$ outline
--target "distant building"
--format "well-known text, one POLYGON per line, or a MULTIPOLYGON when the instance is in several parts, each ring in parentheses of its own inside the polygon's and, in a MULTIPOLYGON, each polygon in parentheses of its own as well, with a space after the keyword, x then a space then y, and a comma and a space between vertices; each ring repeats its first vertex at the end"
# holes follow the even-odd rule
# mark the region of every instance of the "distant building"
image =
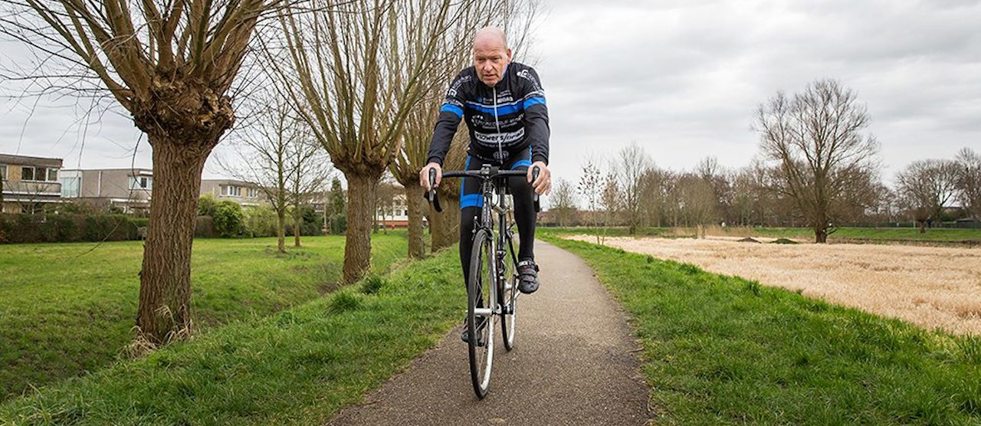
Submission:
POLYGON ((2 202, 0 202, 0 212, 9 213, 34 213, 43 210, 45 204, 61 203, 61 185, 59 181, 59 173, 64 160, 57 158, 47 158, 0 154, 0 179, 2 179, 2 202))
POLYGON ((267 198, 256 183, 237 180, 227 179, 203 179, 201 185, 201 196, 210 195, 219 200, 229 200, 237 203, 245 207, 253 207, 263 204, 268 204, 267 198))
MULTIPOLYGON (((404 228, 408 227, 408 212, 405 191, 404 190, 396 192, 389 207, 377 208, 376 215, 378 224, 387 228, 404 228)), ((401 189, 403 187, 399 186, 397 188, 401 189)))
POLYGON ((60 177, 62 198, 90 205, 99 209, 117 209, 127 213, 148 214, 153 188, 153 176, 152 169, 132 168, 121 169, 67 169, 62 171, 60 177))

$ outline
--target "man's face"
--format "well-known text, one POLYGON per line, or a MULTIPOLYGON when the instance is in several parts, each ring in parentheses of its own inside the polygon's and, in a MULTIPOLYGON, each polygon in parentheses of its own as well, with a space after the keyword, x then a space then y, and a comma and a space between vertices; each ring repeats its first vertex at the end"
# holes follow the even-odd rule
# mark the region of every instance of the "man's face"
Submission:
POLYGON ((498 83, 503 77, 503 73, 511 60, 511 50, 504 47, 503 43, 480 40, 474 46, 474 64, 479 79, 485 84, 492 87, 498 83))

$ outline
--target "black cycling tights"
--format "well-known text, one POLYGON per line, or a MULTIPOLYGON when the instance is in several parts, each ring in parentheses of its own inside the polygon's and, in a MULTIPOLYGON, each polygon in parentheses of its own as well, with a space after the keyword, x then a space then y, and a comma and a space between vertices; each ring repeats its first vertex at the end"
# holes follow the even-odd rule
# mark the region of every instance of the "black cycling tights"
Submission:
MULTIPOLYGON (((518 254, 519 261, 526 260, 534 260, 534 238, 536 222, 536 215, 533 204, 533 190, 525 177, 509 177, 509 189, 513 198, 514 216, 520 238, 520 246, 518 254)), ((461 196, 460 256, 464 277, 468 279, 475 224, 479 221, 481 206, 483 202, 479 180, 475 178, 464 178, 461 196)), ((529 155, 524 153, 508 163, 503 169, 522 170, 527 170, 530 164, 529 155)), ((474 156, 467 160, 467 170, 479 170, 483 162, 474 156)))

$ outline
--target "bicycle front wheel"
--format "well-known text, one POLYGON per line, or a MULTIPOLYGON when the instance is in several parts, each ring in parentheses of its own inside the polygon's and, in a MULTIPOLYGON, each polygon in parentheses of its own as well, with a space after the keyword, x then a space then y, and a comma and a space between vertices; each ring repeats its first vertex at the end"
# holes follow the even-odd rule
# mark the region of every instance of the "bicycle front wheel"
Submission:
POLYGON ((514 348, 516 325, 516 305, 518 292, 517 287, 518 283, 517 266, 517 258, 514 252, 514 246, 512 238, 509 235, 504 239, 505 243, 503 249, 504 256, 499 265, 501 278, 503 277, 503 285, 499 294, 500 304, 502 308, 502 318, 501 322, 502 330, 502 338, 505 350, 510 351, 514 348))
POLYGON ((469 333, 468 348, 472 384, 477 397, 481 399, 485 397, 489 387, 493 355, 495 320, 494 309, 497 301, 495 259, 493 241, 487 230, 479 230, 474 238, 467 284, 468 302, 467 328, 469 333))

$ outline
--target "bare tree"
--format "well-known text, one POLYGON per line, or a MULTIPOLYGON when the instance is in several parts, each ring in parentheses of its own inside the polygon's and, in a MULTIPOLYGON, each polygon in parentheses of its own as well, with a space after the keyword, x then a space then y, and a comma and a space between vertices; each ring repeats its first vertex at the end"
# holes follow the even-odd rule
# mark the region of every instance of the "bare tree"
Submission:
POLYGON ((604 242, 606 234, 608 228, 616 224, 616 219, 623 206, 623 198, 616 172, 611 171, 602 177, 600 199, 604 214, 604 229, 602 233, 601 244, 604 242))
MULTIPOLYGON (((593 219, 588 223, 594 227, 599 227, 599 217, 598 213, 601 205, 603 184, 601 172, 592 159, 587 159, 582 166, 582 173, 577 188, 577 192, 582 196, 585 201, 588 217, 593 219)), ((597 243, 601 243, 599 235, 597 233, 597 243)))
POLYGON ((285 253, 285 232, 287 211, 290 204, 290 193, 289 182, 291 174, 291 145, 297 144, 302 134, 300 127, 306 124, 299 121, 283 97, 276 96, 274 92, 266 92, 267 96, 260 96, 253 100, 254 110, 246 116, 252 119, 245 128, 237 132, 234 142, 238 161, 229 162, 219 156, 218 163, 223 170, 237 179, 255 183, 269 202, 277 217, 276 233, 277 237, 277 248, 280 253, 285 253))
POLYGON ((872 136, 863 135, 862 131, 868 126, 869 118, 865 107, 857 103, 856 94, 833 80, 821 80, 808 85, 802 92, 789 97, 781 92, 758 109, 758 128, 762 140, 761 147, 765 156, 779 165, 782 179, 777 187, 779 192, 793 199, 815 233, 816 243, 827 242, 829 223, 834 217, 833 204, 842 194, 850 178, 865 169, 874 168, 878 144, 872 136))
POLYGON ((551 198, 551 203, 550 210, 556 217, 557 222, 559 226, 569 226, 571 223, 577 210, 577 204, 575 187, 569 181, 559 178, 551 198))
POLYGON ((945 206, 956 197, 958 178, 958 164, 951 160, 920 160, 912 163, 897 175, 897 192, 902 204, 908 208, 919 225, 921 234, 926 232, 926 227, 933 221, 939 219, 945 206))
POLYGON ((726 218, 731 208, 735 194, 733 192, 731 178, 734 174, 719 164, 717 158, 710 156, 701 160, 696 167, 695 172, 698 176, 709 184, 712 189, 715 199, 712 207, 708 212, 711 217, 705 219, 710 221, 722 218, 726 218))
MULTIPOLYGON (((280 23, 285 33, 286 57, 277 57, 270 61, 288 95, 312 129, 316 139, 327 150, 336 168, 343 172, 348 183, 347 235, 345 249, 344 282, 355 282, 366 273, 370 265, 372 210, 378 180, 400 148, 403 125, 408 115, 428 89, 424 76, 435 71, 440 59, 440 36, 459 19, 464 8, 449 0, 396 1, 392 0, 357 0, 336 4, 323 0, 310 0, 314 8, 334 7, 329 11, 309 14, 280 13, 280 23)), ((278 54, 267 45, 270 55, 278 54)))
POLYGON ((288 167, 290 172, 287 176, 289 191, 289 200, 292 206, 294 247, 301 247, 302 222, 302 207, 309 204, 314 196, 325 189, 327 182, 332 178, 332 171, 327 157, 319 145, 310 138, 309 128, 302 126, 297 138, 290 146, 288 167))
POLYGON ((670 210, 668 203, 668 197, 674 178, 673 172, 652 166, 641 176, 640 185, 640 200, 642 216, 646 226, 650 226, 661 227, 665 222, 670 210))
POLYGON ((958 164, 958 188, 961 203, 970 216, 977 220, 981 220, 981 154, 975 152, 971 149, 966 147, 958 152, 956 160, 958 164))
POLYGON ((140 301, 136 320, 139 336, 151 347, 191 333, 192 325, 190 306, 190 258, 197 198, 204 161, 236 119, 229 92, 244 60, 252 34, 261 15, 282 2, 269 0, 106 1, 102 2, 15 0, 2 0, 5 10, 0 20, 0 32, 21 41, 45 58, 44 62, 64 64, 60 82, 52 87, 74 89, 77 96, 101 96, 106 93, 133 116, 135 125, 146 134, 153 148, 154 192, 141 274, 140 301))
POLYGON ((641 204, 641 178, 651 167, 651 161, 649 155, 635 142, 619 151, 618 160, 611 165, 611 169, 614 170, 617 182, 618 194, 621 198, 619 205, 627 225, 629 234, 635 234, 640 223, 642 211, 641 204))
POLYGON ((715 219, 717 198, 711 182, 698 174, 692 173, 686 173, 679 176, 675 187, 678 192, 677 198, 680 202, 679 209, 686 225, 696 229, 696 237, 705 238, 705 226, 715 219))

